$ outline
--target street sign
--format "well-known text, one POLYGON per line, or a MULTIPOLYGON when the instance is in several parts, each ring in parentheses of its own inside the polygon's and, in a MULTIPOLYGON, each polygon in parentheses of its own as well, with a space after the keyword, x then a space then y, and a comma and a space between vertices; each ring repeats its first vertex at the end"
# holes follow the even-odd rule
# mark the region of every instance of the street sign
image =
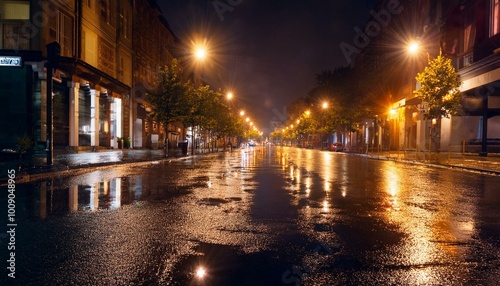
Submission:
POLYGON ((0 66, 11 67, 21 67, 22 65, 22 58, 19 56, 0 56, 0 66))

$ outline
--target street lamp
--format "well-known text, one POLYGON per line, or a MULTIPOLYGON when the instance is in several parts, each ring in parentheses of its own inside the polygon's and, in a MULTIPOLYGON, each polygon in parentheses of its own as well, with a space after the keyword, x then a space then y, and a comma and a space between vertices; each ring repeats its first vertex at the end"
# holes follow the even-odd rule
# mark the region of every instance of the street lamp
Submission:
MULTIPOLYGON (((194 86, 196 87, 200 86, 202 82, 201 75, 202 71, 200 70, 202 62, 204 62, 207 60, 208 54, 206 46, 206 39, 203 44, 199 43, 192 42, 192 57, 194 58, 193 65, 201 65, 198 67, 194 67, 193 80, 194 86)), ((196 141, 195 126, 191 126, 191 147, 192 153, 194 156, 194 152, 196 141)), ((167 142, 168 130, 166 132, 165 144, 169 144, 167 142)))
POLYGON ((228 92, 226 96, 228 100, 231 100, 233 97, 233 93, 232 92, 228 92))
POLYGON ((418 52, 419 50, 419 42, 415 41, 411 43, 410 43, 408 47, 408 50, 410 54, 414 54, 418 52))
MULTIPOLYGON (((328 107, 328 102, 324 101, 322 104, 322 108, 324 112, 328 107)), ((325 124, 324 113, 323 111, 322 117, 323 117, 321 121, 321 125, 322 125, 321 127, 323 128, 325 124)), ((324 140, 323 136, 321 136, 321 150, 323 150, 324 140)), ((325 136, 326 134, 326 129, 325 131, 325 136)))
POLYGON ((199 46, 201 47, 196 47, 194 54, 196 58, 196 59, 200 60, 204 60, 205 59, 207 55, 207 51, 206 51, 205 47, 199 46))

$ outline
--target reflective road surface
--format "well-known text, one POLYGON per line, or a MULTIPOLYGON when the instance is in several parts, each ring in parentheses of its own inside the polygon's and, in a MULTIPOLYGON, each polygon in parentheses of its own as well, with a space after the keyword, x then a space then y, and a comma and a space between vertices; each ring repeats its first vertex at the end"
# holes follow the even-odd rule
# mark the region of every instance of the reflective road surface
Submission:
POLYGON ((7 219, 7 186, 0 187, 3 195, 0 199, 3 221, 0 235, 4 285, 500 285, 500 178, 467 172, 377 160, 341 153, 293 148, 260 146, 253 148, 187 158, 121 165, 95 170, 83 175, 15 185, 15 278, 10 278, 8 243, 11 239, 7 219))

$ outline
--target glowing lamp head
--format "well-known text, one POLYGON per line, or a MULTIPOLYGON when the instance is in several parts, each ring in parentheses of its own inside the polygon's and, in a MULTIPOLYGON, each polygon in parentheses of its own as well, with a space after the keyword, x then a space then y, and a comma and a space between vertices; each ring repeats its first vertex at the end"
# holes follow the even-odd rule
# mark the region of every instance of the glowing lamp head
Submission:
POLYGON ((202 279, 206 276, 206 271, 203 267, 199 267, 196 271, 197 272, 195 274, 197 278, 202 279))
POLYGON ((416 54, 414 53, 418 52, 419 48, 419 44, 418 42, 414 42, 409 45, 408 49, 411 54, 416 54))
POLYGON ((195 57, 200 60, 204 59, 205 58, 207 53, 205 49, 201 47, 200 47, 195 50, 195 57))

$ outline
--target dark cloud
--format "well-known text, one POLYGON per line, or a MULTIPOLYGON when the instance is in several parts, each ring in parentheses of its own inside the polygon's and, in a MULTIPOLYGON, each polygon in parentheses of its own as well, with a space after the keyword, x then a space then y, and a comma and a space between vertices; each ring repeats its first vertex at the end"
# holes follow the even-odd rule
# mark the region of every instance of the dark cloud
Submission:
POLYGON ((270 120, 274 117, 278 118, 276 110, 281 111, 295 99, 306 94, 314 87, 316 73, 348 64, 338 45, 342 42, 352 43, 355 35, 354 26, 362 27, 370 16, 369 12, 374 5, 374 1, 320 0, 313 1, 297 0, 280 1, 250 0, 191 1, 187 0, 158 1, 175 34, 182 40, 187 42, 196 33, 205 33, 217 47, 216 71, 210 69, 205 76, 208 81, 219 87, 231 86, 238 98, 238 103, 247 109, 261 129, 268 129, 270 120), (221 3, 232 3, 237 5, 223 12, 214 6, 221 3))

